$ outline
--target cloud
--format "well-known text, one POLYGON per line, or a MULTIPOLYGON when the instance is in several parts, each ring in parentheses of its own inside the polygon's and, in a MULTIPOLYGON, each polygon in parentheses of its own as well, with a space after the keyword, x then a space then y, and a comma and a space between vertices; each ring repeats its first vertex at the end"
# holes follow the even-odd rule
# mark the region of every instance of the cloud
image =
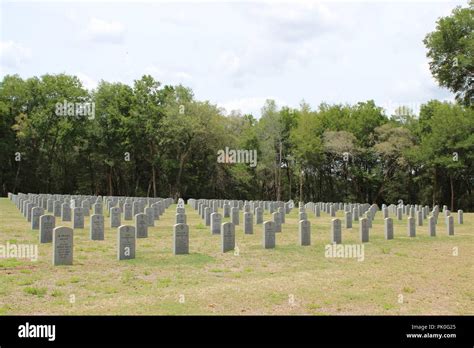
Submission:
POLYGON ((300 2, 280 4, 266 4, 262 6, 253 6, 250 12, 254 19, 260 22, 269 36, 274 40, 287 42, 292 44, 314 38, 320 36, 329 31, 336 29, 339 21, 335 11, 333 11, 327 6, 320 2, 310 2, 300 2))
POLYGON ((85 36, 88 40, 99 43, 105 43, 118 44, 124 42, 124 37, 125 31, 124 27, 120 22, 114 21, 107 21, 96 18, 90 18, 84 33, 85 36))
POLYGON ((239 111, 244 114, 249 113, 259 118, 261 112, 261 108, 265 105, 266 100, 270 99, 275 100, 276 104, 280 107, 285 106, 289 106, 287 102, 272 96, 265 97, 247 97, 225 101, 226 102, 217 103, 219 107, 223 107, 228 115, 233 112, 239 111))
POLYGON ((191 83, 192 83, 193 76, 188 72, 179 70, 175 71, 171 70, 164 70, 154 65, 148 65, 144 70, 143 74, 148 74, 154 77, 158 81, 163 84, 169 85, 173 85, 182 84, 188 87, 192 87, 191 83))
POLYGON ((243 11, 242 15, 248 22, 258 24, 252 28, 252 32, 241 45, 237 44, 223 49, 215 58, 214 73, 219 75, 231 81, 232 88, 244 88, 258 81, 276 76, 281 76, 294 70, 299 70, 312 64, 330 54, 335 42, 340 42, 347 31, 347 19, 343 24, 335 7, 329 7, 322 3, 304 2, 295 2, 297 3, 257 4, 240 7, 243 11))
POLYGON ((23 45, 10 40, 11 41, 0 41, 0 61, 2 65, 8 68, 17 68, 19 67, 31 59, 31 50, 23 45))
POLYGON ((98 83, 96 80, 89 76, 81 72, 78 72, 74 75, 76 76, 80 79, 83 85, 86 89, 91 90, 96 89, 98 85, 98 83))
POLYGON ((223 74, 234 74, 238 73, 241 67, 241 60, 234 51, 224 51, 218 56, 216 64, 217 69, 223 74))

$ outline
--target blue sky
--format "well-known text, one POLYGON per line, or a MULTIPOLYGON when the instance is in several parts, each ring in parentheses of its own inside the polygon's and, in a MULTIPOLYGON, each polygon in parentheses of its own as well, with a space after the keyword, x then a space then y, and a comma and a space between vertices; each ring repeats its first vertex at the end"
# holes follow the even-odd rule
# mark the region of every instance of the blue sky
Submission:
POLYGON ((50 73, 64 73, 77 75, 87 88, 94 88, 101 79, 131 84, 144 74, 150 74, 164 84, 182 84, 192 88, 198 100, 207 100, 224 108, 228 111, 237 110, 258 116, 266 98, 276 99, 278 105, 298 106, 302 98, 314 108, 321 103, 354 103, 371 99, 389 111, 400 105, 407 105, 416 111, 420 104, 434 98, 453 100, 450 92, 437 86, 429 71, 423 39, 426 34, 434 29, 437 17, 449 15, 454 6, 467 5, 467 1, 399 1, 340 1, 332 2, 310 1, 289 2, 241 1, 223 2, 183 1, 177 2, 157 1, 81 2, 1 1, 0 6, 0 77, 15 73, 25 78, 50 73))

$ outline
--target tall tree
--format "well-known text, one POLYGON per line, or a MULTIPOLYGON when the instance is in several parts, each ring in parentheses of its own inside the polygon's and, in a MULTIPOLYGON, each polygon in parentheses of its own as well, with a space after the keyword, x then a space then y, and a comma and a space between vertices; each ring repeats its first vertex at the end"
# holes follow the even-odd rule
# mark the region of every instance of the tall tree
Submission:
POLYGON ((430 69, 433 75, 441 86, 446 87, 455 93, 457 100, 467 106, 472 106, 474 101, 474 0, 471 0, 467 8, 456 7, 450 16, 442 17, 437 21, 436 30, 426 35, 424 43, 428 50, 427 56, 430 60, 430 69))

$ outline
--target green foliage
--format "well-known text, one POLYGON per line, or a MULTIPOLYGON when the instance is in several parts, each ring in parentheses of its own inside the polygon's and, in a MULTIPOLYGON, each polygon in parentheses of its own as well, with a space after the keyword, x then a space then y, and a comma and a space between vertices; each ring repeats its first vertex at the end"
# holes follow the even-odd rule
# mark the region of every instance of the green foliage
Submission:
POLYGON ((440 85, 449 88, 452 92, 456 93, 456 99, 467 106, 471 106, 474 99, 474 1, 471 0, 467 8, 456 7, 450 16, 440 18, 437 22, 436 30, 428 34, 424 39, 424 43, 428 50, 427 55, 430 60, 430 70, 440 85))
POLYGON ((402 198, 406 203, 446 204, 466 210, 473 210, 474 134, 474 110, 465 106, 432 100, 422 106, 419 116, 402 108, 389 118, 373 101, 360 102, 354 105, 330 105, 324 103, 313 109, 303 100, 298 108, 279 107, 273 100, 266 100, 260 119, 234 112, 226 116, 216 105, 195 99, 191 90, 182 86, 164 86, 147 74, 130 86, 102 81, 92 93, 84 89, 77 77, 61 74, 23 80, 17 76, 6 76, 0 84, 0 158, 3 162, 0 172, 0 183, 3 196, 8 192, 42 192, 142 196, 257 199, 262 200, 363 201, 378 203, 393 203, 402 198), (65 100, 71 102, 90 101, 95 103, 95 115, 93 119, 55 115, 55 104, 65 100), (256 150, 258 166, 252 167, 244 163, 217 163, 217 152, 226 148, 256 150), (21 161, 15 161, 15 152, 22 153, 21 161))

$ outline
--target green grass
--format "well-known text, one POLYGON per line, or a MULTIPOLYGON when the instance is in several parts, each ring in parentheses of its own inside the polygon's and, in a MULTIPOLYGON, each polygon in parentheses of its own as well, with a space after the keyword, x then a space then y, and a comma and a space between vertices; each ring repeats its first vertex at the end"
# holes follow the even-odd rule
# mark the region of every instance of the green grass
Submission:
POLYGON ((25 293, 31 295, 35 295, 39 297, 43 297, 46 294, 47 290, 46 288, 31 287, 27 287, 23 289, 25 293))
MULTIPOLYGON (((220 252, 220 235, 212 235, 198 215, 191 207, 186 206, 187 217, 190 228, 190 255, 172 255, 172 227, 174 223, 175 204, 149 230, 149 238, 137 240, 136 259, 118 262, 116 255, 116 229, 106 228, 104 241, 89 241, 89 218, 85 218, 85 229, 74 231, 74 266, 51 266, 52 244, 38 245, 39 257, 37 262, 23 259, 0 259, 0 315, 29 314, 105 314, 160 314, 177 315, 200 314, 304 314, 317 315, 346 314, 375 314, 388 315, 411 314, 474 314, 473 270, 474 262, 474 213, 465 213, 463 225, 455 224, 455 236, 447 236, 441 218, 438 223, 437 238, 427 236, 427 226, 417 227, 417 238, 406 238, 406 221, 394 220, 395 240, 384 240, 382 217, 379 211, 370 233, 370 242, 364 245, 364 260, 325 257, 325 246, 330 240, 330 217, 324 213, 318 218, 308 211, 312 227, 312 246, 298 247, 298 213, 296 208, 286 218, 282 233, 276 235, 276 249, 262 249, 262 225, 254 225, 254 235, 244 235, 242 225, 236 226, 236 244, 239 248, 239 255, 220 252), (453 256, 453 248, 458 248, 459 256, 453 256), (403 297, 403 303, 398 302, 399 296, 403 297), (289 301, 291 294, 294 302, 289 301)), ((38 230, 34 232, 14 205, 7 199, 0 199, 0 244, 13 243, 38 244, 38 230)), ((352 229, 342 229, 343 243, 358 244, 358 222, 354 222, 352 229)), ((57 218, 57 225, 71 226, 71 222, 63 222, 57 218)), ((264 220, 270 220, 270 214, 265 213, 264 220)), ((342 211, 337 216, 342 219, 342 211)))

